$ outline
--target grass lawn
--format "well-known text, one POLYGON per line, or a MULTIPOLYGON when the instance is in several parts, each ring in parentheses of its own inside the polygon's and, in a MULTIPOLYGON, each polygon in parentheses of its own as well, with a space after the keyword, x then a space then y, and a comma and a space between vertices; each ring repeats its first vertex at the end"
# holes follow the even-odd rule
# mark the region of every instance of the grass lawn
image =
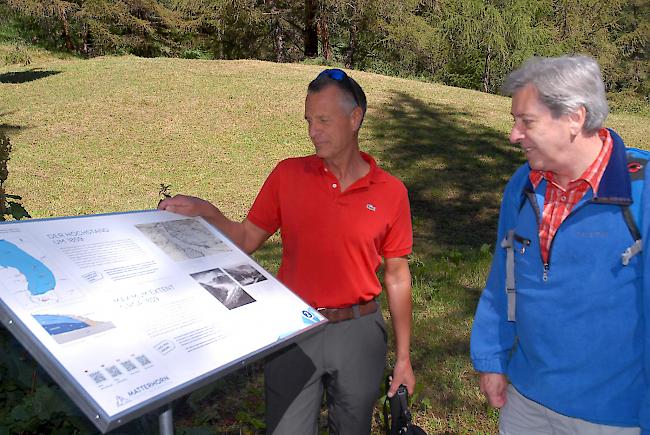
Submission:
MULTIPOLYGON (((24 205, 35 218, 155 208, 160 183, 170 184, 172 192, 198 195, 218 204, 230 217, 242 219, 269 171, 281 158, 312 153, 303 116, 305 88, 323 67, 250 61, 213 61, 170 59, 145 59, 127 56, 76 60, 35 57, 30 65, 0 67, 0 126, 10 136, 13 148, 7 192, 23 196, 24 205)), ((490 263, 501 191, 510 174, 523 162, 523 155, 506 140, 511 122, 509 98, 438 85, 357 72, 352 74, 366 90, 370 107, 361 133, 362 148, 376 156, 379 164, 403 180, 410 191, 416 244, 411 261, 414 284, 414 330, 412 357, 419 385, 413 403, 414 420, 429 433, 495 433, 497 415, 482 398, 469 359, 469 332, 475 306, 490 263)), ((258 365, 223 379, 177 403, 176 422, 178 432, 213 433, 258 433, 263 419, 263 389, 258 365)), ((607 125, 616 129, 630 146, 645 147, 650 133, 650 118, 617 112, 609 117, 607 125)), ((270 270, 276 270, 279 257, 278 238, 274 238, 255 257, 270 270)))

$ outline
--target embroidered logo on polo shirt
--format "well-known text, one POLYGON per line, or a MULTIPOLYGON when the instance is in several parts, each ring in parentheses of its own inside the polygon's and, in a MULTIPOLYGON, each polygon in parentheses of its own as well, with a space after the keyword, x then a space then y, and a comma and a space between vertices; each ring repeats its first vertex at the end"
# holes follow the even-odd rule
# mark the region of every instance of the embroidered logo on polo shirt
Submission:
POLYGON ((374 212, 375 210, 376 212, 376 208, 373 204, 367 203, 367 206, 366 204, 367 209, 374 212))

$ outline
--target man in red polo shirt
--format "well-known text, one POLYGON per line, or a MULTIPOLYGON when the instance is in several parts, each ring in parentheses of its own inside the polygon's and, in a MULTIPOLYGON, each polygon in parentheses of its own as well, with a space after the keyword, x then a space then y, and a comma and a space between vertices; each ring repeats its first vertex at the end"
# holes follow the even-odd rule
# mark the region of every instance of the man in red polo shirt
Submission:
POLYGON ((370 433, 372 413, 385 367, 386 333, 383 318, 376 299, 382 289, 376 274, 383 261, 385 282, 396 341, 396 361, 389 396, 403 383, 412 394, 415 383, 409 352, 411 317, 411 279, 407 259, 412 247, 412 231, 407 190, 400 181, 378 167, 372 157, 359 150, 358 135, 366 110, 366 97, 360 86, 341 69, 327 69, 309 84, 305 105, 305 117, 316 155, 283 160, 269 175, 246 218, 241 222, 230 221, 214 205, 198 198, 179 195, 161 202, 159 208, 191 216, 201 216, 217 227, 247 253, 255 252, 276 230, 280 229, 283 247, 282 260, 278 276, 281 281, 328 318, 330 322, 317 333, 276 353, 268 359, 265 368, 267 432, 275 434, 316 434, 323 391, 327 393, 329 427, 332 433, 356 435, 370 433))

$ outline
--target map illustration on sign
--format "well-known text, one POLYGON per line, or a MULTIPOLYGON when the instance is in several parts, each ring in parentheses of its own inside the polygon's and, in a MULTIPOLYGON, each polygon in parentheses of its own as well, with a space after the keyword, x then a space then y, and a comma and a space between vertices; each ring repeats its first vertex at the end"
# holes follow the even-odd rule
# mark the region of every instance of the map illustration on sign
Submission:
POLYGON ((28 289, 31 294, 35 296, 41 295, 54 289, 56 285, 56 281, 54 276, 50 269, 41 262, 24 251, 17 246, 5 240, 0 240, 0 267, 11 267, 16 269, 24 276, 27 281, 28 289))
POLYGON ((30 309, 37 309, 49 306, 55 306, 64 301, 71 302, 81 299, 85 296, 75 281, 70 278, 48 254, 29 237, 22 235, 18 236, 13 234, 7 235, 0 233, 0 281, 10 292, 13 298, 25 308, 30 309))

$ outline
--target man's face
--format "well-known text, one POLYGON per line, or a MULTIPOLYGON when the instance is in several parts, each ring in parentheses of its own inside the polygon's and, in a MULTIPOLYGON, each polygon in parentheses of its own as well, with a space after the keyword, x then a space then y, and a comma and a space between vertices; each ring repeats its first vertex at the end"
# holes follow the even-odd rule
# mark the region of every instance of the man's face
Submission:
POLYGON ((342 156, 356 145, 356 137, 360 122, 360 108, 356 108, 350 112, 343 92, 336 85, 330 85, 318 92, 309 93, 306 98, 305 105, 305 119, 308 124, 308 131, 317 156, 324 159, 332 159, 342 156))
POLYGON ((537 170, 551 171, 557 173, 566 169, 566 166, 572 164, 569 155, 571 140, 571 122, 569 116, 563 115, 558 118, 553 117, 552 112, 539 100, 537 89, 532 85, 527 85, 515 93, 512 98, 512 114, 515 121, 510 134, 510 142, 520 144, 532 169, 537 170))

